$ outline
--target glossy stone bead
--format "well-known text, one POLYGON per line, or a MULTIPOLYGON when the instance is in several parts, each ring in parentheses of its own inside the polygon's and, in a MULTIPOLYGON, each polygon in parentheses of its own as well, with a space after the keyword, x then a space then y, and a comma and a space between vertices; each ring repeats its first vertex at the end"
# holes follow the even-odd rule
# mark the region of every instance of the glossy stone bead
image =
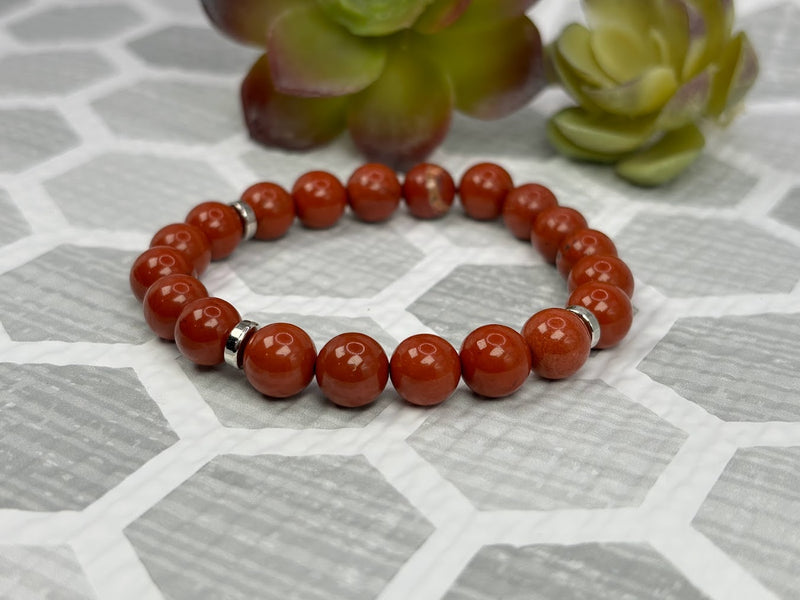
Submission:
POLYGON ((292 196, 297 214, 299 219, 304 226, 313 229, 323 229, 331 227, 336 224, 343 214, 347 203, 347 196, 345 188, 335 176, 325 171, 311 171, 300 176, 296 181, 292 190, 292 196))
POLYGON ((403 194, 409 213, 413 216, 420 219, 432 219, 441 217, 449 211, 455 198, 455 184, 451 175, 441 166, 429 163, 420 163, 411 168, 406 174, 403 184, 403 194))
POLYGON ((346 187, 349 205, 357 217, 366 222, 378 222, 388 220, 399 205, 402 194, 402 188, 395 171, 384 165, 377 163, 368 163, 355 170, 350 177, 346 187))
POLYGON ((211 260, 221 260, 232 254, 242 240, 243 234, 243 225, 238 213, 234 208, 229 205, 214 201, 208 201, 195 206, 187 215, 186 222, 199 228, 206 235, 211 245, 211 260))
POLYGON ((129 276, 129 283, 134 296, 141 302, 148 288, 160 278, 172 274, 195 275, 194 267, 180 251, 170 246, 154 246, 144 252, 136 258, 131 268, 129 276))
POLYGON ((257 390, 267 396, 274 398, 285 398, 293 396, 305 389, 314 377, 317 354, 315 345, 307 333, 297 326, 286 323, 272 323, 261 328, 252 335, 244 349, 243 370, 248 381, 257 390))
POLYGON ((459 184, 459 195, 461 203, 467 215, 476 220, 491 220, 499 217, 502 212, 504 200, 513 187, 513 182, 509 173, 501 167, 493 163, 479 163, 469 168, 463 175, 459 184))
POLYGON ((198 228, 187 223, 173 223, 162 228, 151 238, 150 247, 164 245, 173 247, 182 253, 193 266, 198 276, 202 275, 208 267, 211 261, 211 244, 207 236, 198 228))
POLYGON ((563 238, 556 257, 556 266, 563 277, 567 278, 572 268, 576 262, 585 256, 600 255, 617 256, 616 246, 610 238, 602 232, 593 229, 585 228, 577 230, 563 238))
POLYGON ((534 183, 529 183, 514 188, 508 193, 503 204, 502 214, 505 225, 515 237, 522 240, 529 241, 534 220, 543 211, 558 205, 557 199, 550 189, 540 184, 534 183))
POLYGON ((324 395, 335 404, 344 407, 357 407, 366 405, 374 401, 385 388, 389 375, 389 361, 380 344, 372 338, 362 333, 345 333, 332 338, 319 352, 316 364, 316 381, 324 395))
POLYGON ((196 299, 207 297, 208 293, 204 285, 197 279, 189 275, 179 274, 172 274, 161 278, 147 290, 143 300, 143 308, 145 320, 152 331, 161 338, 168 340, 174 340, 174 331, 176 322, 185 306, 196 299))
POLYGON ((390 360, 390 375, 392 383, 399 395, 408 402, 416 405, 427 406, 438 404, 446 400, 457 387, 461 373, 459 354, 447 340, 433 334, 418 334, 405 339, 397 346, 390 360))
POLYGON ((475 329, 465 338, 460 351, 462 377, 467 385, 477 394, 490 398, 499 398, 509 395, 518 389, 525 381, 531 371, 531 356, 527 343, 519 333, 504 325, 490 324, 475 329))
POLYGON ((599 282, 593 281, 578 286, 570 295, 567 305, 576 305, 585 307, 595 315, 600 325, 601 337, 596 347, 600 349, 612 347, 620 342, 628 332, 632 324, 633 310, 631 302, 627 294, 617 286, 599 282))
POLYGON ((626 263, 616 256, 591 255, 584 257, 577 261, 570 271, 567 281, 568 290, 572 292, 579 286, 592 280, 617 286, 625 292, 631 298, 634 291, 634 277, 626 263))
POLYGON ((254 239, 265 240, 273 240, 282 237, 291 226, 295 218, 295 208, 291 195, 280 185, 270 182, 259 182, 247 188, 242 194, 240 199, 248 204, 255 211, 257 222, 257 230, 254 239))
POLYGON ((587 223, 582 214, 573 208, 562 206, 557 206, 542 211, 535 219, 531 232, 531 242, 547 262, 554 264, 560 244, 565 237, 576 230, 587 228, 587 223))
POLYGON ((211 366, 223 363, 225 346, 228 336, 233 329, 241 320, 239 313, 232 305, 223 299, 211 297, 197 299, 185 305, 176 323, 174 335, 176 344, 181 353, 188 359, 196 364, 203 366, 211 366))
POLYGON ((561 379, 571 376, 581 368, 589 356, 591 348, 591 337, 586 325, 579 316, 565 309, 559 308, 549 308, 538 312, 528 319, 521 332, 531 350, 532 362, 532 370, 541 377, 549 379, 561 379))

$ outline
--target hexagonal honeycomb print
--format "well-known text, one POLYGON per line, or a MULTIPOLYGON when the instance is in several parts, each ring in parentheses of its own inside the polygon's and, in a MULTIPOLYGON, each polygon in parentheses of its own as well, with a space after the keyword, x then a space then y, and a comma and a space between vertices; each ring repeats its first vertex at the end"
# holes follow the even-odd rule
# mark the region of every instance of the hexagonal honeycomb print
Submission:
MULTIPOLYGON (((455 114, 445 141, 429 158, 459 178, 475 162, 494 161, 507 169, 516 184, 541 182, 613 239, 635 276, 633 329, 616 348, 592 351, 584 367, 569 379, 549 382, 531 375, 516 393, 494 401, 475 394, 462 381, 444 405, 422 408, 403 401, 390 383, 373 404, 357 409, 339 408, 326 399, 316 381, 290 399, 267 398, 231 366, 199 367, 150 332, 129 286, 129 266, 161 226, 180 221, 201 201, 234 202, 251 183, 271 180, 290 190, 301 173, 324 169, 345 182, 364 160, 347 134, 307 153, 256 145, 243 126, 239 82, 265 48, 239 44, 212 28, 199 0, 0 0, 0 599, 176 600, 273 598, 283 600, 796 600, 800 587, 800 222, 798 37, 800 0, 737 0, 736 29, 745 28, 761 60, 761 76, 737 119, 726 128, 708 128, 705 152, 680 179, 659 188, 633 188, 605 167, 566 161, 546 142, 547 119, 568 100, 553 86, 513 115, 488 123, 455 114)), ((565 304, 568 285, 525 241, 510 236, 502 220, 474 222, 457 199, 446 218, 415 220, 403 206, 382 225, 359 221, 349 208, 334 226, 318 232, 295 222, 279 240, 247 242, 202 274, 207 290, 258 323, 292 322, 307 331, 318 350, 339 332, 358 331, 374 337, 390 358, 398 343, 413 333, 438 333, 459 349, 467 333, 485 323, 520 327, 536 310, 565 304)), ((528 11, 548 45, 585 3, 538 0, 528 11)))

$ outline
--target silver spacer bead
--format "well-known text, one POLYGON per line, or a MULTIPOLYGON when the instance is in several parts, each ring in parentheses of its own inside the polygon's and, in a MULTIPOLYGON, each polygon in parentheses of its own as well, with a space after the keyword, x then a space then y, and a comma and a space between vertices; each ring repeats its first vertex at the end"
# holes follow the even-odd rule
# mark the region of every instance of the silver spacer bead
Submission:
POLYGON ((243 240, 249 240, 253 238, 257 231, 258 224, 255 212, 250 205, 243 201, 237 201, 230 204, 237 212, 243 225, 243 240))
POLYGON ((595 315, 585 307, 578 305, 573 305, 565 307, 567 308, 565 309, 577 315, 586 325, 590 333, 591 339, 591 348, 596 347, 600 340, 601 330, 599 322, 595 315))
POLYGON ((255 322, 247 320, 241 320, 233 329, 230 333, 226 341, 224 352, 224 359, 227 364, 236 368, 241 369, 243 360, 242 351, 249 337, 259 328, 259 324, 255 322))

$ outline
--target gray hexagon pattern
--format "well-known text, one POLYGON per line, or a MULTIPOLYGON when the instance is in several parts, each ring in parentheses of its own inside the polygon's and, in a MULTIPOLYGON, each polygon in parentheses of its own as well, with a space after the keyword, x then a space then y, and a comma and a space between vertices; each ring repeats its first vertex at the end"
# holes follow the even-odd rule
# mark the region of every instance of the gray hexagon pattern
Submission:
POLYGON ((77 145, 79 140, 69 124, 55 111, 43 109, 0 109, 0 130, 3 134, 0 138, 0 171, 18 172, 63 152, 77 145))
POLYGON ((43 598, 50 600, 85 600, 96 597, 87 583, 71 549, 65 546, 47 547, 25 546, 8 546, 0 548, 0 596, 20 600, 43 598))
POLYGON ((796 187, 791 190, 781 202, 771 211, 771 215, 778 221, 789 225, 800 231, 800 187, 796 187))
POLYGON ((0 442, 0 477, 4 483, 0 490, 0 507, 35 511, 80 510, 97 499, 178 439, 131 370, 79 366, 23 365, 0 363, 0 426, 5 433, 0 442))
POLYGON ((291 597, 352 600, 374 598, 407 559, 423 543, 433 528, 361 457, 337 457, 221 456, 212 461, 132 524, 125 531, 153 577, 169 598, 205 597, 224 585, 227 598, 259 598, 281 600, 291 597))
POLYGON ((107 5, 62 5, 53 7, 12 22, 7 28, 16 38, 29 42, 52 42, 72 40, 94 40, 107 38, 141 22, 141 16, 129 6, 121 3, 111 3, 107 5))
POLYGON ((65 94, 94 82, 111 73, 111 67, 103 56, 93 51, 77 50, 61 50, 57 51, 44 51, 33 54, 9 54, 0 59, 0 94, 7 95, 18 93, 36 95, 65 94))
POLYGON ((0 244, 8 244, 27 235, 30 231, 30 227, 24 219, 17 208, 13 203, 5 190, 0 189, 0 214, 4 215, 0 223, 0 244))

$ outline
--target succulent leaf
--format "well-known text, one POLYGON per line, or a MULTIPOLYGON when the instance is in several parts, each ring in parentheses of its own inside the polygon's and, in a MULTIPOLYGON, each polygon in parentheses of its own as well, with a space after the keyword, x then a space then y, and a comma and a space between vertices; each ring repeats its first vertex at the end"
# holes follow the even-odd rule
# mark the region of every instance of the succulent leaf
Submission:
POLYGON ((699 119, 706 109, 711 95, 711 85, 714 69, 708 68, 681 86, 663 107, 656 121, 656 129, 665 131, 680 128, 699 119))
POLYGON ((575 74, 588 84, 601 87, 611 86, 615 83, 600 67, 591 47, 591 32, 582 25, 575 23, 567 26, 555 43, 555 47, 561 58, 572 70, 575 74))
POLYGON ((644 186, 651 186, 660 185, 674 179, 696 160, 703 148, 705 143, 703 135, 695 125, 691 124, 667 133, 651 147, 623 159, 615 165, 617 174, 633 183, 644 186))
POLYGON ((403 168, 420 160, 441 143, 449 127, 453 103, 451 86, 444 72, 435 64, 417 54, 401 50, 397 50, 391 53, 381 77, 373 84, 355 96, 349 104, 348 117, 349 130, 357 147, 372 160, 382 162, 397 168, 403 168))
POLYGON ((564 109, 551 118, 552 123, 565 138, 572 143, 591 152, 608 155, 615 154, 621 154, 635 150, 647 141, 653 133, 653 119, 637 119, 617 118, 606 115, 593 115, 578 107, 564 109))
POLYGON ((560 153, 569 158, 577 160, 607 164, 612 164, 617 162, 624 154, 617 154, 597 152, 593 152, 575 144, 565 137, 555 124, 553 120, 550 120, 547 125, 546 133, 549 141, 560 153))
POLYGON ((432 0, 316 0, 319 5, 328 17, 346 28, 352 33, 359 36, 380 36, 387 35, 411 26, 423 12, 432 0))
POLYGON ((726 113, 731 112, 738 105, 755 82, 759 69, 757 56, 745 32, 740 32, 733 39, 725 50, 719 64, 719 68, 714 77, 708 111, 712 116, 725 119, 726 113))
POLYGON ((242 43, 266 47, 268 32, 274 18, 287 9, 311 4, 314 0, 201 0, 202 5, 211 22, 221 31, 232 38, 242 43))
POLYGON ((650 28, 651 20, 650 3, 639 0, 583 0, 584 9, 590 29, 612 28, 628 30, 634 32, 645 32, 650 28))
POLYGON ((453 27, 464 30, 481 29, 487 27, 494 27, 498 22, 523 16, 538 0, 473 0, 458 20, 454 23, 453 27))
POLYGON ((339 96, 360 91, 376 80, 384 68, 386 53, 386 46, 379 40, 353 36, 350 32, 326 18, 320 10, 313 6, 304 6, 284 11, 274 19, 269 34, 267 50, 275 88, 285 94, 310 97, 325 96, 339 96))
POLYGON ((427 35, 438 32, 456 22, 464 13, 469 7, 471 0, 433 0, 421 15, 414 25, 414 31, 427 35))
POLYGON ((586 96, 591 99, 593 103, 611 114, 632 117, 637 117, 656 112, 674 94, 678 87, 678 82, 672 69, 668 67, 656 66, 647 70, 638 78, 612 88, 600 89, 583 89, 586 96))
POLYGON ((640 77, 649 66, 657 62, 657 56, 654 47, 647 38, 636 32, 616 27, 603 27, 591 33, 590 46, 596 60, 605 73, 619 83, 624 83, 640 77))
POLYGON ((273 85, 268 58, 264 55, 256 61, 243 81, 241 89, 241 97, 245 122, 252 138, 261 143, 296 150, 304 150, 327 143, 339 135, 345 128, 347 97, 309 98, 286 95, 277 91, 273 85))

